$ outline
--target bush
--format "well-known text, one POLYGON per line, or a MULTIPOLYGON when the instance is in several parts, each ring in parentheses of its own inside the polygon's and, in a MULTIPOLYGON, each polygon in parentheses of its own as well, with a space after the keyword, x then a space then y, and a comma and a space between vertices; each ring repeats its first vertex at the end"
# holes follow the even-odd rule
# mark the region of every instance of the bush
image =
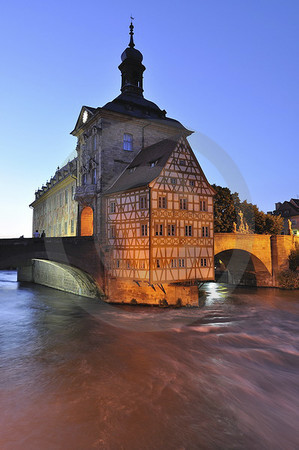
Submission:
POLYGON ((159 307, 164 307, 162 308, 168 307, 168 303, 166 299, 164 298, 162 299, 160 299, 159 302, 159 307))
POLYGON ((291 271, 296 271, 297 267, 299 267, 299 248, 296 248, 296 250, 292 250, 288 258, 289 262, 289 267, 291 271))
POLYGON ((297 273, 291 270, 287 270, 279 273, 278 278, 279 287, 282 289, 299 289, 299 273, 297 273))
POLYGON ((182 299, 180 298, 178 298, 176 302, 175 307, 178 308, 182 307, 182 299))
POLYGON ((132 298, 130 302, 131 305, 137 305, 138 304, 136 299, 134 298, 132 298))

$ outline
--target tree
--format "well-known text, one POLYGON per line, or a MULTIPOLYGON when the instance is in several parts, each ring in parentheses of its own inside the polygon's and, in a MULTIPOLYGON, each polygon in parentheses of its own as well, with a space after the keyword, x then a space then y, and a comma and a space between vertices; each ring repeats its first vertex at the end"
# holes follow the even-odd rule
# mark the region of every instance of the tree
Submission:
POLYGON ((214 198, 214 224, 215 232, 233 232, 233 223, 238 221, 237 220, 236 204, 240 204, 240 200, 237 193, 232 194, 229 188, 225 187, 218 186, 214 184, 212 187, 216 190, 216 194, 214 198))
POLYGON ((231 193, 230 189, 215 185, 212 185, 216 192, 214 199, 214 216, 215 232, 232 232, 234 228, 233 223, 240 223, 238 212, 242 211, 244 219, 247 224, 250 232, 260 234, 280 234, 283 227, 283 218, 269 214, 266 214, 255 205, 246 201, 241 202, 238 193, 231 193))
POLYGON ((284 222, 282 217, 280 215, 276 216, 277 215, 266 214, 266 226, 267 234, 275 235, 280 234, 281 234, 283 227, 284 222))

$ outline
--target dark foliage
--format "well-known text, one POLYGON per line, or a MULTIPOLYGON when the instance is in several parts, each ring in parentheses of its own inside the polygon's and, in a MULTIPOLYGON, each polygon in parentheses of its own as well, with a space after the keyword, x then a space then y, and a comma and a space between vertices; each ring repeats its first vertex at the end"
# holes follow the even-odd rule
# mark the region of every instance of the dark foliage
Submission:
POLYGON ((243 212, 244 219, 248 226, 250 232, 260 234, 268 234, 275 235, 281 233, 283 226, 283 219, 279 216, 275 216, 270 214, 266 214, 259 210, 257 206, 246 201, 241 202, 238 193, 231 193, 229 188, 214 185, 212 185, 216 192, 214 199, 214 220, 215 232, 229 233, 234 230, 234 221, 237 225, 240 223, 239 212, 243 212))

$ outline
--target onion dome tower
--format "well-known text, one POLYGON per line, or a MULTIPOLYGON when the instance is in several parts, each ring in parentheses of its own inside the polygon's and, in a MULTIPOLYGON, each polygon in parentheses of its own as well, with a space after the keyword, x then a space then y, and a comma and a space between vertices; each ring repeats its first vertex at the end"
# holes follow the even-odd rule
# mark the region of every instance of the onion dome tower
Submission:
POLYGON ((119 69, 121 72, 121 91, 124 95, 125 93, 132 94, 143 97, 143 73, 146 68, 142 63, 143 57, 142 53, 138 50, 134 48, 135 46, 133 37, 134 33, 134 27, 131 21, 130 28, 130 40, 129 45, 124 51, 121 56, 122 63, 119 65, 119 69))
POLYGON ((121 73, 121 94, 103 106, 102 109, 128 115, 135 118, 149 120, 161 120, 164 124, 180 129, 180 133, 188 135, 192 133, 179 122, 166 116, 166 111, 159 108, 157 104, 145 98, 143 94, 143 73, 146 69, 142 63, 143 59, 142 53, 135 48, 134 37, 134 28, 132 21, 129 26, 130 40, 128 46, 121 55, 121 63, 118 67, 121 73))

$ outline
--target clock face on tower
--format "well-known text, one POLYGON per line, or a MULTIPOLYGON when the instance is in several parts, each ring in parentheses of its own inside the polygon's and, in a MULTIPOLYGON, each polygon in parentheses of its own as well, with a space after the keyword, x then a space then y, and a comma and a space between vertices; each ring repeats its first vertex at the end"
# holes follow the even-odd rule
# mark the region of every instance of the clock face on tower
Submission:
POLYGON ((87 123, 86 122, 88 118, 88 112, 85 110, 83 114, 83 115, 82 119, 83 123, 87 123))

